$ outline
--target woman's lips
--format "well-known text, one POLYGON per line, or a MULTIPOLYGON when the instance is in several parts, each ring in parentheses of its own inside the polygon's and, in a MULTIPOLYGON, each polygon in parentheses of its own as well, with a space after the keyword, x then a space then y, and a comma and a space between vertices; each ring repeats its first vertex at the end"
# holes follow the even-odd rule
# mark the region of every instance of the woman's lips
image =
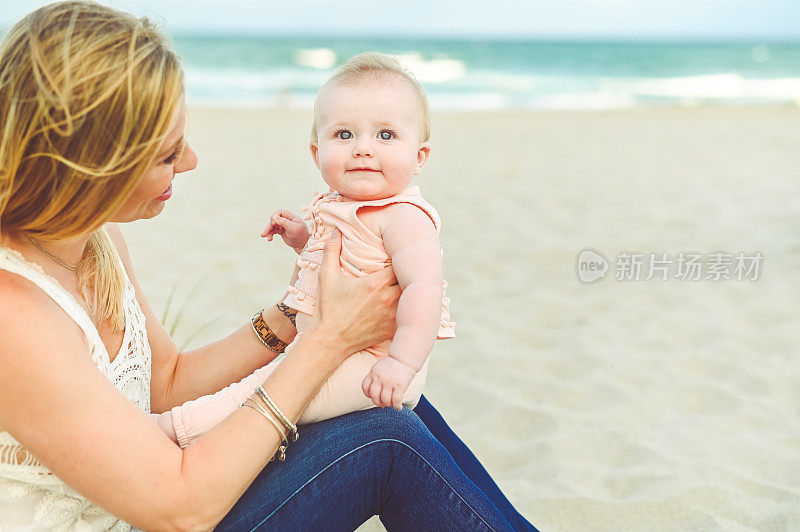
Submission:
POLYGON ((164 193, 156 198, 158 200, 164 201, 170 198, 172 194, 172 185, 171 183, 167 189, 166 189, 164 193))

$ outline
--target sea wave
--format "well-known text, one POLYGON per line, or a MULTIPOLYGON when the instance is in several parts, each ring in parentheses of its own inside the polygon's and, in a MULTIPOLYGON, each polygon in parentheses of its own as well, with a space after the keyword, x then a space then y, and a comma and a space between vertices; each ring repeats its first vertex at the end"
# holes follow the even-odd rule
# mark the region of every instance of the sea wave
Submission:
MULTIPOLYGON (((776 105, 800 105, 800 77, 749 79, 735 73, 674 77, 608 77, 539 75, 521 72, 470 71, 443 57, 439 61, 428 60, 416 64, 417 75, 426 89, 433 109, 478 109, 489 110, 523 108, 546 109, 616 109, 665 105, 692 106, 709 104, 776 105)), ((318 89, 330 75, 331 69, 319 67, 296 68, 288 67, 259 71, 237 68, 200 68, 189 66, 186 70, 188 92, 193 105, 311 108, 318 89)), ((318 53, 306 55, 302 60, 306 64, 327 64, 331 60, 318 53)), ((407 64, 415 64, 406 58, 407 64)))
POLYGON ((330 48, 314 48, 312 49, 298 49, 294 52, 293 57, 295 65, 325 70, 330 69, 336 64, 337 58, 336 52, 330 48))
POLYGON ((654 96, 679 99, 742 101, 758 101, 794 102, 800 104, 800 78, 752 79, 747 79, 737 73, 723 73, 706 75, 655 79, 639 79, 635 78, 619 79, 602 79, 601 88, 613 91, 623 91, 644 96, 654 96))
POLYGON ((422 81, 434 109, 503 109, 507 108, 608 109, 649 106, 746 105, 800 105, 800 43, 572 42, 448 39, 394 39, 390 38, 302 36, 282 37, 200 34, 175 39, 186 66, 188 94, 198 104, 310 107, 318 90, 335 68, 349 57, 367 50, 377 50, 395 57, 422 81))

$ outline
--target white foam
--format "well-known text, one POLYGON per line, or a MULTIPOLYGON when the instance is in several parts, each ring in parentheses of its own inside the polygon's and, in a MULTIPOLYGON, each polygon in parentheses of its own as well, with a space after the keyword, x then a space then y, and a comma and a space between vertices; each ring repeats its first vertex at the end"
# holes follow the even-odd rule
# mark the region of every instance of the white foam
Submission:
MULTIPOLYGON (((531 73, 478 71, 468 71, 462 62, 444 57, 427 60, 417 53, 398 56, 425 84, 432 107, 438 109, 467 109, 490 110, 521 108, 564 109, 619 109, 658 105, 696 106, 711 103, 738 104, 800 104, 800 77, 765 79, 748 79, 736 73, 728 73, 665 78, 538 76, 531 73)), ((187 86, 194 101, 202 105, 209 102, 218 105, 229 100, 231 106, 239 107, 244 102, 268 102, 272 105, 311 108, 316 91, 326 80, 330 71, 321 67, 330 63, 331 57, 324 58, 327 49, 314 49, 316 54, 307 55, 302 61, 319 66, 312 69, 289 67, 259 71, 242 68, 186 68, 187 86)))
POLYGON ((747 79, 736 73, 724 73, 707 75, 667 78, 604 78, 599 86, 607 90, 629 92, 640 95, 687 99, 740 100, 775 100, 800 101, 800 78, 754 79, 747 79))
POLYGON ((418 53, 393 55, 397 60, 413 73, 416 78, 422 83, 441 83, 448 82, 463 78, 466 74, 467 70, 465 63, 462 61, 450 58, 446 56, 442 56, 431 59, 425 59, 418 53))
POLYGON ((330 69, 335 66, 337 59, 337 54, 331 48, 315 48, 313 49, 299 49, 294 52, 294 61, 297 65, 320 69, 330 69))
POLYGON ((247 87, 259 86, 266 87, 285 84, 290 81, 299 84, 307 84, 311 88, 317 89, 329 76, 326 72, 307 71, 290 68, 285 68, 258 71, 241 68, 201 68, 187 67, 185 70, 188 82, 210 87, 231 85, 247 87))
POLYGON ((500 110, 512 107, 507 97, 502 94, 491 92, 482 92, 480 93, 442 93, 428 94, 428 98, 431 108, 438 110, 500 110))
POLYGON ((529 106, 533 108, 553 110, 591 110, 614 109, 627 109, 641 106, 635 96, 629 94, 601 91, 599 92, 578 92, 557 94, 533 98, 529 106))
MULTIPOLYGON (((543 76, 537 76, 527 73, 522 73, 502 72, 486 70, 474 70, 467 72, 465 76, 453 82, 452 86, 460 88, 485 89, 499 90, 505 92, 531 92, 548 83, 548 78, 543 76)), ((566 78, 549 78, 552 79, 564 79, 566 82, 566 78)))

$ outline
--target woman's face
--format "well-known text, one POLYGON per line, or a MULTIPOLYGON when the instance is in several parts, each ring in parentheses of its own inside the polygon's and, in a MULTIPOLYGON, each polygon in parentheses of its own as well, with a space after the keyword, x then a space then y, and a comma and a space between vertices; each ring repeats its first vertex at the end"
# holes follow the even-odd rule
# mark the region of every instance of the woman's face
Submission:
POLYGON ((152 162, 135 191, 120 208, 111 221, 116 222, 126 222, 142 219, 149 219, 159 214, 164 208, 166 202, 172 194, 172 182, 176 174, 194 169, 197 165, 198 160, 197 156, 185 139, 185 133, 187 122, 187 115, 184 103, 182 101, 173 125, 164 142, 159 149, 156 159, 152 162))

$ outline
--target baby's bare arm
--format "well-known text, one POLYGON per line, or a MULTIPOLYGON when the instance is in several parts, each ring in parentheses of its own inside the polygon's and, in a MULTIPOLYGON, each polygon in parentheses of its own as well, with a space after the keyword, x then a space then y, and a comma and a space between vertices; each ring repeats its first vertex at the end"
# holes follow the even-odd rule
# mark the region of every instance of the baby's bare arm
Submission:
POLYGON ((389 355, 393 358, 416 371, 420 370, 430 352, 436 339, 441 317, 442 283, 442 254, 435 227, 426 213, 417 207, 409 204, 396 204, 386 209, 386 219, 382 225, 384 244, 392 259, 392 265, 402 291, 397 310, 397 330, 389 349, 389 355))

